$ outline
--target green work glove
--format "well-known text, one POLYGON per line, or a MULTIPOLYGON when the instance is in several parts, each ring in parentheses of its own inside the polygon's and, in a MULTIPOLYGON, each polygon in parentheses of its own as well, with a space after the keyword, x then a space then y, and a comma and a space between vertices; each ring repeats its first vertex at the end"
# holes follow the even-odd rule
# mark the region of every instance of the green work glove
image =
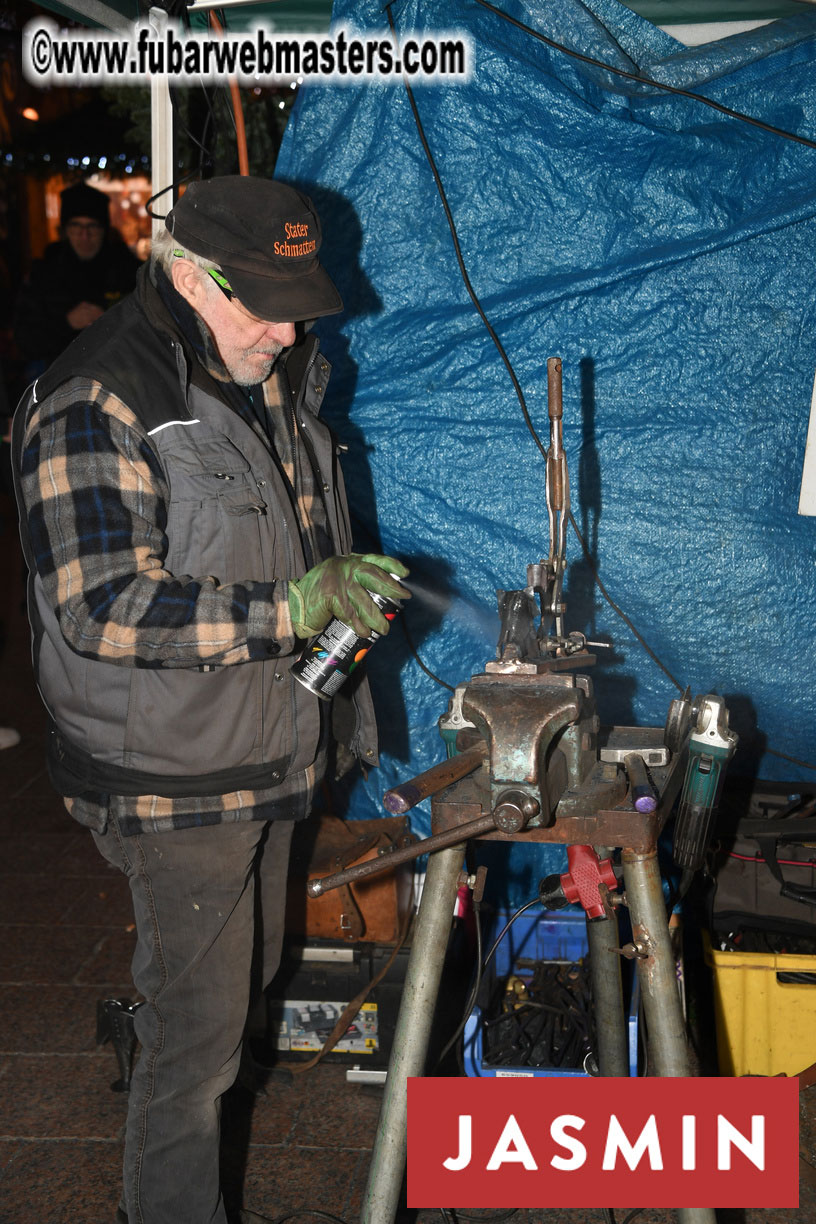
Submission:
POLYGON ((393 557, 374 554, 352 554, 335 556, 321 562, 296 581, 288 581, 289 605, 294 630, 297 636, 305 638, 319 633, 334 615, 348 625, 361 637, 369 637, 372 630, 382 635, 389 633, 390 624, 367 592, 372 591, 395 600, 409 599, 411 593, 391 576, 406 577, 409 570, 393 557))

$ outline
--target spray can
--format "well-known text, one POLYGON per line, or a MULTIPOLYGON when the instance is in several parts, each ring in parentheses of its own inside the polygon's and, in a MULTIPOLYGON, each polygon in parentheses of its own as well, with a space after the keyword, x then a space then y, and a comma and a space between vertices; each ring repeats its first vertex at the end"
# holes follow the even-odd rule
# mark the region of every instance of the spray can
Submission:
MULTIPOLYGON (((373 645, 382 635, 372 630, 369 637, 359 637, 353 629, 335 616, 316 637, 311 640, 291 669, 292 675, 306 688, 321 699, 328 700, 336 693, 348 677, 363 660, 373 645)), ((369 595, 390 623, 402 609, 400 603, 369 590, 369 595)))

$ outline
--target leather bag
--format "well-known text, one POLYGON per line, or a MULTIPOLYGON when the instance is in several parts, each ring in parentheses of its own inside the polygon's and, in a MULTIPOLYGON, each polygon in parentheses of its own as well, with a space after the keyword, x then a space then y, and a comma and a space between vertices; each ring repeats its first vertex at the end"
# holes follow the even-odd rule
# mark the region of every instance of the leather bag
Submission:
POLYGON ((408 862, 365 880, 331 890, 316 899, 306 896, 306 882, 386 854, 417 839, 410 833, 407 816, 396 816, 348 822, 324 813, 315 821, 307 821, 296 827, 292 850, 287 895, 287 935, 300 935, 307 939, 327 939, 395 944, 399 939, 412 904, 413 861, 408 862))

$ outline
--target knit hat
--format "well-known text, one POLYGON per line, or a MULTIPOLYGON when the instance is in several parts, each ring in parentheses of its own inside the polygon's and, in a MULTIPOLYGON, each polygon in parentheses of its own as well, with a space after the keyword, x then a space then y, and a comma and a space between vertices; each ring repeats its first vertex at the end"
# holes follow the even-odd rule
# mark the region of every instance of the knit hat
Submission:
POLYGON ((110 221, 108 196, 84 183, 80 183, 65 189, 61 194, 61 224, 63 228, 72 218, 85 217, 95 220, 105 228, 108 228, 110 221))
POLYGON ((182 247, 215 262, 235 295, 248 310, 262 319, 277 322, 297 322, 339 312, 344 307, 339 293, 317 258, 322 239, 320 223, 309 197, 281 182, 245 176, 225 176, 192 183, 166 218, 166 227, 182 247))

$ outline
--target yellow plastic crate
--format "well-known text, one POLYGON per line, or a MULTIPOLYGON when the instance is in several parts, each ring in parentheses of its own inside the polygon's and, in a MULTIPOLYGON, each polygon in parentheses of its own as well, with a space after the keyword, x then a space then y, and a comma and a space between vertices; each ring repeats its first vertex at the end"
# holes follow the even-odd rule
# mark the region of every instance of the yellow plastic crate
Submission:
POLYGON ((778 980, 778 974, 801 973, 816 974, 816 956, 715 951, 707 944, 705 957, 713 970, 719 1073, 732 1076, 751 1075, 773 1076, 777 1074, 796 1075, 816 1060, 816 976, 813 983, 791 983, 778 980))

